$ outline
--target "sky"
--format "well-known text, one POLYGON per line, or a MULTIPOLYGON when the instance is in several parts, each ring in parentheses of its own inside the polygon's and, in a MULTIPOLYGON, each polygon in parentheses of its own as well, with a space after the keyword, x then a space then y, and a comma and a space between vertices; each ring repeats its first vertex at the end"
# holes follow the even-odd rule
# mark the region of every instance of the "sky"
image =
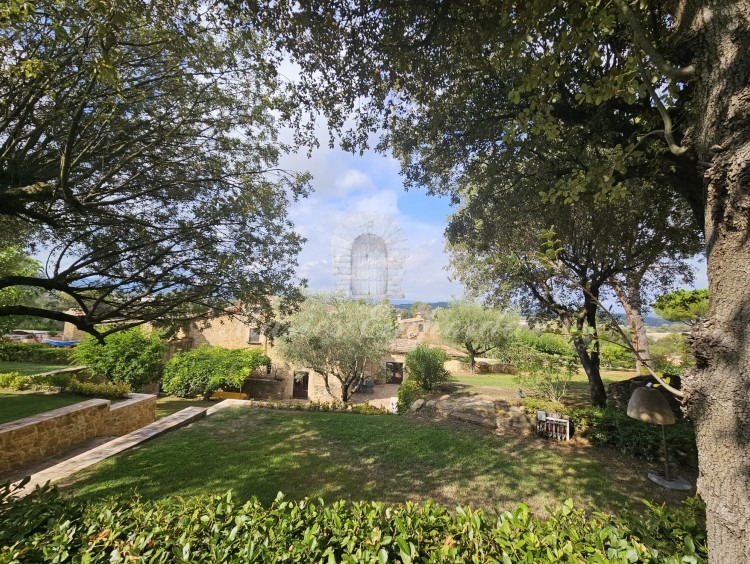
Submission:
POLYGON ((448 260, 443 237, 447 217, 452 211, 447 198, 431 196, 420 190, 405 191, 396 159, 370 151, 361 156, 326 147, 316 150, 308 160, 305 151, 282 158, 281 166, 289 170, 308 171, 312 174, 313 194, 291 205, 290 216, 298 232, 308 240, 299 257, 299 275, 307 279, 311 291, 330 291, 336 289, 330 242, 336 228, 359 212, 385 214, 400 227, 406 237, 407 259, 404 264, 401 288, 405 300, 432 302, 459 299, 463 294, 463 287, 457 282, 449 281, 449 273, 445 270, 448 260))
MULTIPOLYGON (((313 178, 311 195, 291 205, 290 216, 298 232, 307 239, 299 258, 299 276, 308 280, 308 288, 312 291, 331 291, 336 289, 330 242, 335 229, 348 219, 361 212, 383 214, 391 218, 405 233, 407 244, 407 259, 404 264, 401 288, 404 300, 432 302, 460 299, 465 291, 458 281, 451 281, 446 267, 448 259, 443 236, 448 216, 452 211, 448 198, 427 195, 422 189, 404 191, 398 163, 394 158, 370 150, 361 156, 351 154, 339 149, 320 147, 308 159, 306 151, 286 156, 281 161, 282 167, 290 170, 311 172, 313 178)), ((707 284, 704 260, 696 259, 693 263, 696 273, 694 283, 688 287, 706 288, 707 284)), ((619 310, 619 304, 609 303, 615 310, 619 310)), ((321 144, 327 139, 327 134, 322 133, 321 144)))

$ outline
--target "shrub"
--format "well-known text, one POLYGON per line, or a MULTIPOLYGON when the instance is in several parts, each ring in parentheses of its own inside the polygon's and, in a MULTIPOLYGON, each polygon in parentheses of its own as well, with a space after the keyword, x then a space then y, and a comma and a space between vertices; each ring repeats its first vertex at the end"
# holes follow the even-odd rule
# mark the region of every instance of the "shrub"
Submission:
POLYGON ((29 376, 25 377, 28 381, 30 387, 34 389, 43 389, 58 388, 63 390, 69 387, 71 380, 73 376, 68 373, 64 373, 60 374, 42 374, 29 376))
POLYGON ((0 387, 18 390, 59 388, 63 389, 67 388, 71 380, 71 374, 43 374, 27 376, 21 375, 17 373, 7 373, 5 374, 0 374, 0 387))
POLYGON ((100 344, 93 336, 87 336, 73 351, 74 362, 87 366, 94 375, 106 378, 117 383, 126 383, 136 389, 142 386, 159 380, 162 374, 167 346, 160 333, 154 329, 148 333, 138 326, 106 336, 104 344, 100 344))
POLYGON ((533 331, 525 329, 519 329, 512 334, 511 339, 511 343, 521 344, 543 353, 575 357, 575 351, 568 339, 562 335, 551 333, 540 333, 538 334, 533 331))
POLYGON ((70 364, 72 353, 74 349, 67 349, 39 343, 22 343, 0 340, 0 361, 17 362, 25 362, 43 364, 70 364))
MULTIPOLYGON (((662 450, 661 429, 656 425, 651 425, 632 419, 625 413, 615 408, 581 407, 571 408, 558 403, 544 401, 530 398, 521 402, 530 411, 541 410, 558 413, 569 417, 576 434, 584 433, 593 444, 608 446, 630 455, 654 461, 663 455, 662 450)), ((678 451, 693 459, 696 451, 694 427, 689 421, 683 420, 665 428, 669 452, 678 451)))
POLYGON ((24 376, 17 373, 0 374, 0 388, 7 388, 17 390, 25 390, 29 389, 38 390, 58 389, 62 391, 67 390, 81 395, 97 397, 118 398, 127 396, 131 391, 130 385, 126 383, 96 383, 81 381, 69 374, 59 374, 24 376))
POLYGON ((81 382, 75 379, 71 379, 68 386, 68 390, 81 395, 105 398, 119 398, 126 397, 131 391, 130 385, 124 382, 120 383, 105 382, 101 383, 81 382))
POLYGON ((518 384, 531 390, 538 396, 545 400, 557 403, 561 402, 566 395, 576 367, 575 360, 570 357, 542 353, 521 344, 518 348, 517 357, 515 363, 519 370, 516 380, 518 384))
POLYGON ((416 382, 424 389, 430 391, 436 385, 447 381, 450 375, 448 371, 444 369, 444 364, 448 357, 443 350, 420 344, 406 355, 405 364, 410 379, 416 382))
POLYGON ((164 372, 163 387, 165 392, 181 397, 192 397, 201 396, 207 400, 214 391, 221 389, 239 389, 254 369, 267 364, 271 361, 259 348, 237 349, 226 349, 219 347, 203 347, 189 351, 178 353, 167 362, 164 372))
POLYGON ((380 415, 388 413, 386 409, 382 407, 370 405, 367 401, 362 404, 351 404, 351 410, 353 413, 368 414, 372 415, 375 414, 380 415))
POLYGON ((19 390, 27 389, 30 385, 29 379, 16 372, 12 372, 10 373, 0 373, 0 388, 5 388, 19 390))
POLYGON ((559 562, 705 562, 707 557, 704 508, 693 499, 674 509, 647 504, 645 515, 615 517, 596 512, 582 512, 567 501, 544 520, 532 514, 525 505, 496 515, 459 507, 453 512, 433 502, 388 506, 379 502, 324 502, 320 500, 285 501, 281 495, 267 507, 255 500, 238 505, 228 492, 225 496, 176 497, 146 502, 130 495, 90 504, 60 499, 55 490, 46 486, 21 499, 0 502, 0 560, 11 562, 116 562, 133 561, 162 562, 325 562, 559 562))
POLYGON ((635 356, 631 350, 615 343, 605 342, 601 342, 600 360, 607 366, 613 368, 630 369, 635 368, 635 356))
POLYGON ((397 411, 400 413, 406 413, 409 409, 412 403, 422 395, 424 394, 424 390, 417 381, 410 379, 401 384, 398 390, 398 396, 397 411))

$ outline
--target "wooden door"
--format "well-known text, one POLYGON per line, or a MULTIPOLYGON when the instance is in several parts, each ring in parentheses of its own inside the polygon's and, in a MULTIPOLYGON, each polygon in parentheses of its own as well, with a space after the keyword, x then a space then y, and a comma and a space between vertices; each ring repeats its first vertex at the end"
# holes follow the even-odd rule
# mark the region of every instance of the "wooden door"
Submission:
POLYGON ((308 399, 309 372, 295 372, 294 376, 293 387, 293 399, 308 399))

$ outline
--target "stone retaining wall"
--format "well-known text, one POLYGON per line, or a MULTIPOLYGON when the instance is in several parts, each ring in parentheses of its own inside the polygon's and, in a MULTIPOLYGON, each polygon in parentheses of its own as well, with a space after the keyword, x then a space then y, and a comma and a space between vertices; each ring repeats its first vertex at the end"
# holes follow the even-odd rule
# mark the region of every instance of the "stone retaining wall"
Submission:
POLYGON ((148 394, 130 394, 126 400, 113 404, 108 400, 93 399, 0 425, 0 476, 43 459, 66 451, 77 445, 99 436, 121 436, 155 421, 156 396, 148 394))
POLYGON ((246 381, 247 391, 250 398, 268 400, 286 400, 291 394, 286 394, 286 383, 282 380, 259 378, 251 378, 246 381))

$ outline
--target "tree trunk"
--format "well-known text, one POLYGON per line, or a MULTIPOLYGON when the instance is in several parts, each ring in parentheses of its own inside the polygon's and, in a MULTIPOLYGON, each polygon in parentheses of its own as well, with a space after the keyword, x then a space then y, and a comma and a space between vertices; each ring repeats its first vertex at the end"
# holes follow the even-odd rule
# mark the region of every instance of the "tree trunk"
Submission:
POLYGON ((468 352, 469 356, 469 364, 470 374, 475 374, 476 356, 476 350, 472 348, 469 344, 466 344, 466 348, 468 352))
POLYGON ((606 393, 600 373, 600 347, 596 331, 596 316, 599 288, 590 288, 585 294, 583 316, 579 316, 577 320, 577 328, 581 332, 586 324, 594 330, 593 339, 593 348, 589 350, 589 339, 581 336, 575 338, 573 343, 589 383, 590 397, 592 405, 602 407, 606 406, 606 393))
POLYGON ((586 339, 580 337, 576 337, 573 342, 576 351, 589 383, 590 397, 592 405, 602 407, 606 406, 606 392, 601 378, 599 357, 598 353, 588 352, 586 339))
POLYGON ((638 353, 635 357, 635 369, 636 375, 641 375, 643 362, 650 363, 650 353, 645 324, 642 314, 641 290, 640 285, 641 277, 635 275, 626 277, 627 292, 616 278, 612 278, 611 285, 625 313, 628 323, 633 347, 638 353))
POLYGON ((683 378, 689 416, 694 420, 699 457, 698 491, 706 503, 709 558, 711 563, 747 562, 750 554, 750 379, 750 121, 750 5, 747 0, 724 0, 711 3, 687 1, 678 23, 680 32, 691 41, 697 53, 694 111, 688 138, 699 160, 711 164, 705 173, 706 191, 705 227, 710 295, 709 319, 696 325, 691 340, 698 367, 683 378))

